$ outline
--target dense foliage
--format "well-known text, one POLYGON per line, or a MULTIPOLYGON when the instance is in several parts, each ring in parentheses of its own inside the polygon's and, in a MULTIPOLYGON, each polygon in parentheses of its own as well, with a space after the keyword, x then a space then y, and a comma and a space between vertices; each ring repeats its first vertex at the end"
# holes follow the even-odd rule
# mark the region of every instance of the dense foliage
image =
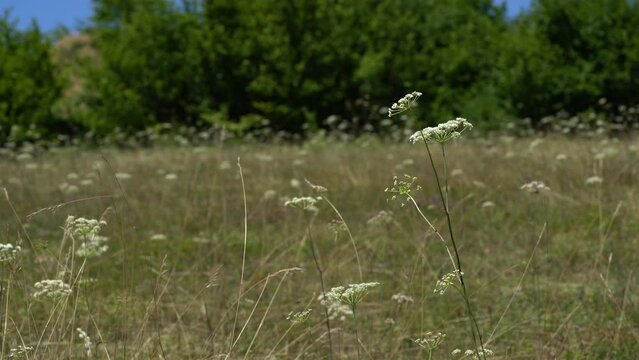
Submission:
POLYGON ((212 123, 238 134, 262 128, 297 133, 339 125, 353 134, 378 129, 385 116, 383 105, 413 89, 424 92, 418 114, 421 121, 432 123, 458 115, 472 118, 479 127, 487 130, 514 119, 529 117, 533 123, 562 109, 573 115, 593 110, 608 113, 607 119, 614 119, 620 105, 638 105, 639 65, 639 4, 626 0, 537 0, 530 11, 514 19, 506 19, 504 9, 489 0, 418 1, 414 0, 366 0, 362 1, 310 0, 283 1, 275 0, 94 0, 94 17, 81 35, 58 36, 54 43, 35 27, 19 32, 6 14, 0 21, 0 137, 19 137, 31 126, 50 135, 70 131, 106 134, 117 128, 129 133, 165 123, 198 126, 212 123))
POLYGON ((37 130, 61 126, 53 115, 51 109, 55 101, 61 97, 62 84, 55 74, 55 69, 50 57, 49 52, 51 45, 49 40, 43 35, 35 24, 29 30, 21 32, 16 30, 15 23, 9 19, 8 14, 4 14, 0 19, 0 141, 11 133, 16 138, 26 137, 35 138, 41 134, 37 130))

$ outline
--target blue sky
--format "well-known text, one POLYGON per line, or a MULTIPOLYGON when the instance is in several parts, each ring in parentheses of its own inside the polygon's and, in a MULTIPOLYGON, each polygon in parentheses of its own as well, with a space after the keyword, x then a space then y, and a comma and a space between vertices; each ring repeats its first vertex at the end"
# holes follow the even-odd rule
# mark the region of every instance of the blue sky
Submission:
MULTIPOLYGON (((82 20, 86 20, 91 15, 91 0, 0 0, 0 12, 12 7, 12 18, 19 20, 20 27, 24 27, 28 26, 33 18, 37 20, 43 30, 48 31, 53 29, 59 25, 64 25, 74 30, 82 20)), ((495 2, 507 4, 509 16, 515 15, 529 6, 531 0, 495 0, 495 2)))

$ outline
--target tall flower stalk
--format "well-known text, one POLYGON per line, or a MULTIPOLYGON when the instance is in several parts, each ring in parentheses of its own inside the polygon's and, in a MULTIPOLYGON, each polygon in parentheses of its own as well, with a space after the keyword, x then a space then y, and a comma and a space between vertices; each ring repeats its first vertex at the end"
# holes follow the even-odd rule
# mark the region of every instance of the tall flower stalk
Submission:
MULTIPOLYGON (((448 173, 448 167, 445 147, 445 143, 453 139, 460 137, 464 131, 472 129, 472 124, 463 118, 458 118, 442 123, 434 127, 427 127, 414 133, 409 139, 413 144, 422 143, 426 150, 429 162, 432 167, 446 220, 454 255, 454 262, 455 272, 461 286, 461 294, 468 312, 470 329, 474 344, 476 349, 481 349, 481 354, 485 353, 481 332, 472 308, 467 289, 457 243, 455 238, 449 204, 448 173), (438 170, 433 158, 433 153, 431 149, 431 144, 439 144, 443 160, 444 171, 443 174, 443 184, 438 170)), ((407 95, 401 99, 390 108, 394 111, 389 111, 389 117, 412 109, 416 104, 417 99, 422 95, 418 91, 407 95)))
POLYGON ((361 355, 360 352, 361 340, 359 335, 357 315, 357 307, 358 305, 369 291, 375 287, 379 286, 379 282, 369 282, 367 283, 351 284, 346 287, 342 286, 334 287, 326 294, 326 299, 331 303, 335 303, 349 306, 352 312, 356 339, 357 359, 359 360, 361 355))
MULTIPOLYGON (((317 253, 316 246, 311 233, 311 219, 308 213, 317 213, 318 211, 316 206, 317 202, 321 200, 321 197, 296 197, 284 203, 285 206, 301 209, 304 213, 304 217, 306 225, 306 230, 312 257, 317 271, 320 282, 322 294, 323 298, 326 294, 324 279, 324 273, 317 253)), ((329 359, 332 359, 333 348, 332 343, 330 318, 328 308, 325 307, 325 322, 327 331, 329 350, 329 359)))

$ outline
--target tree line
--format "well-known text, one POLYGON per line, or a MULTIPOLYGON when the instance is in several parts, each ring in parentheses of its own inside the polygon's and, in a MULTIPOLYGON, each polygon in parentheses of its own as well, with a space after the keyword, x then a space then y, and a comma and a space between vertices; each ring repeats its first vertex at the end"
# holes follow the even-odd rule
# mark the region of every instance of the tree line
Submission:
POLYGON ((8 11, 0 19, 0 141, 90 133, 100 136, 114 131, 133 132, 167 123, 196 127, 216 125, 241 134, 262 128, 290 133, 302 133, 329 127, 336 118, 352 133, 377 128, 387 119, 384 107, 414 89, 423 93, 417 113, 420 124, 430 124, 458 116, 468 117, 481 129, 493 129, 510 120, 526 118, 536 125, 543 117, 561 111, 576 114, 596 109, 614 114, 618 107, 639 104, 639 4, 628 0, 536 0, 528 11, 512 19, 506 17, 504 7, 489 0, 179 0, 93 0, 93 15, 79 33, 73 34, 63 28, 45 34, 35 24, 21 31, 8 11), (606 98, 607 108, 596 108, 601 99, 606 98))

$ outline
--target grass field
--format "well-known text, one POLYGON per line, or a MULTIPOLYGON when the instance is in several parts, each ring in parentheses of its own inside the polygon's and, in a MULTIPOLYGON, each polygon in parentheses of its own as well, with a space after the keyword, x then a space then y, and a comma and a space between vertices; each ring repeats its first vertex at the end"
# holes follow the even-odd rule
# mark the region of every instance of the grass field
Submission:
MULTIPOLYGON (((402 199, 389 200, 393 176, 414 175, 423 189, 412 193, 426 217, 448 242, 449 234, 433 173, 423 146, 397 145, 361 140, 351 144, 263 145, 94 151, 74 149, 0 159, 0 226, 0 242, 20 245, 23 251, 1 264, 3 357, 23 346, 33 347, 23 359, 241 359, 328 359, 330 355, 324 308, 317 299, 322 291, 310 245, 313 241, 326 288, 362 282, 379 282, 358 305, 356 316, 337 314, 331 322, 332 359, 428 359, 429 352, 414 342, 429 332, 446 334, 443 343, 431 354, 434 359, 451 359, 453 349, 474 349, 463 299, 453 288, 442 295, 434 293, 436 281, 453 270, 444 244, 410 203, 401 207, 402 199), (106 220, 99 234, 107 236, 108 251, 90 259, 76 254, 83 241, 64 226, 68 215, 106 220), (305 180, 328 188, 314 213, 283 205, 294 196, 317 196, 305 180), (54 298, 34 297, 34 283, 46 279, 60 279, 71 286, 71 294, 54 298), (293 322, 286 319, 288 313, 312 309, 307 321, 293 322), (86 348, 77 328, 86 332, 91 339, 86 348), (237 161, 240 157, 245 197, 237 161)), ((568 139, 503 139, 463 140, 447 147, 451 215, 470 298, 484 342, 497 359, 636 359, 639 352, 639 139, 606 140, 568 139), (532 180, 541 180, 551 189, 534 195, 519 188, 532 180)))

